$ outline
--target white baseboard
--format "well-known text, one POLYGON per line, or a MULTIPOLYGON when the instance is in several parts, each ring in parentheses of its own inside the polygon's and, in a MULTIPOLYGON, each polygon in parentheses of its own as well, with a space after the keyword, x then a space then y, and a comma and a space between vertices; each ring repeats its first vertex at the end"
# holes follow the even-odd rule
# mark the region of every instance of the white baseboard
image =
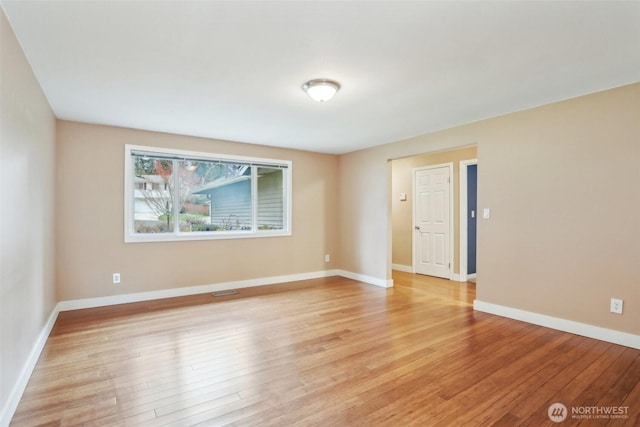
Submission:
POLYGON ((550 316, 499 305, 476 300, 474 300, 474 309, 479 311, 525 322, 579 335, 633 348, 640 349, 640 335, 633 334, 600 327, 550 316))
POLYGON ((116 295, 111 296, 65 301, 58 303, 58 307, 59 311, 64 311, 98 307, 167 298, 200 294, 226 290, 252 287, 304 280, 341 275, 339 270, 325 270, 316 272, 253 279, 196 286, 137 293, 116 295))
POLYGON ((476 275, 475 273, 473 274, 462 274, 452 273, 451 278, 450 280, 458 282, 466 282, 470 280, 471 279, 475 279, 476 275))
POLYGON ((382 287, 393 287, 393 280, 381 279, 341 270, 325 270, 315 272, 253 279, 213 284, 145 292, 75 300, 62 301, 57 304, 57 311, 65 311, 98 307, 167 298, 214 292, 218 291, 276 284, 334 276, 340 276, 382 287))
POLYGON ((413 268, 413 266, 398 264, 392 264, 392 269, 398 271, 409 273, 414 273, 413 268))
POLYGON ((337 274, 343 277, 349 278, 350 279, 355 280, 382 287, 387 288, 393 287, 393 279, 382 279, 364 275, 343 270, 337 270, 337 274))
POLYGON ((32 348, 30 353, 26 360, 18 379, 14 385, 5 404, 1 409, 0 414, 0 426, 5 427, 9 425, 21 399, 30 378, 57 318, 59 312, 57 306, 55 306, 32 348))

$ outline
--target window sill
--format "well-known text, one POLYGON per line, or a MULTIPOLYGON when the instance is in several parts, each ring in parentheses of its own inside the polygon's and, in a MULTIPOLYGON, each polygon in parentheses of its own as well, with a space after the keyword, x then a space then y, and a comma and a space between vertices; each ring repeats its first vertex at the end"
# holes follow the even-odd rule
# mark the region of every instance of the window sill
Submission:
POLYGON ((230 232, 205 232, 201 233, 197 232, 174 234, 170 233, 142 234, 126 234, 124 240, 125 243, 144 243, 163 242, 186 241, 219 240, 246 239, 254 238, 277 237, 284 237, 291 236, 291 231, 265 231, 253 232, 249 231, 245 232, 240 231, 230 232))

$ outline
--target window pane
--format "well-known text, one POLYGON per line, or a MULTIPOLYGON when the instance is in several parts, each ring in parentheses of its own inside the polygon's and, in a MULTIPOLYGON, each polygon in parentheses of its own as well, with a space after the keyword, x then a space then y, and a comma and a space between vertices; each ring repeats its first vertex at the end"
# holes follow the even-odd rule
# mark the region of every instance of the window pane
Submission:
POLYGON ((279 168, 258 167, 258 181, 257 190, 258 194, 257 205, 257 226, 258 230, 282 230, 284 227, 284 200, 283 177, 283 170, 279 168))
POLYGON ((173 166, 171 160, 162 159, 145 156, 133 156, 134 178, 134 229, 136 233, 164 233, 173 232, 173 220, 172 216, 173 208, 172 198, 173 186, 173 166))
POLYGON ((125 190, 125 242, 165 241, 240 238, 279 235, 290 235, 290 175, 291 161, 239 157, 138 146, 125 145, 125 179, 128 184, 125 190))
POLYGON ((180 206, 180 232, 210 232, 251 230, 251 167, 246 164, 223 163, 212 161, 192 161, 187 160, 178 162, 178 172, 180 184, 179 198, 180 206))

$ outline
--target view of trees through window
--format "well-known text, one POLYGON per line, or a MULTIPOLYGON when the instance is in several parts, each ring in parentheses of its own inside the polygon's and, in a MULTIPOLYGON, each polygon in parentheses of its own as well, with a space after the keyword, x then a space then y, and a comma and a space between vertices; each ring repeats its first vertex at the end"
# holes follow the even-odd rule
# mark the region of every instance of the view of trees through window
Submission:
POLYGON ((285 204, 284 177, 285 167, 254 165, 249 163, 195 159, 179 159, 143 154, 132 153, 133 177, 133 228, 135 233, 145 234, 156 233, 231 232, 252 232, 270 230, 283 230, 285 226, 285 204))

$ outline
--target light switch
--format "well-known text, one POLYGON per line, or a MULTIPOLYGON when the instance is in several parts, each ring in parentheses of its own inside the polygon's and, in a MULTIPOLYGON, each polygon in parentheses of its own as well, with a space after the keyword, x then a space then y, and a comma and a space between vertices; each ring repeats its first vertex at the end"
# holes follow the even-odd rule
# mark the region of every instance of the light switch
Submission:
POLYGON ((407 199, 407 193, 400 193, 400 196, 399 194, 400 201, 406 201, 407 199))
POLYGON ((484 208, 483 211, 483 218, 485 219, 489 219, 490 217, 490 209, 488 208, 484 208))

